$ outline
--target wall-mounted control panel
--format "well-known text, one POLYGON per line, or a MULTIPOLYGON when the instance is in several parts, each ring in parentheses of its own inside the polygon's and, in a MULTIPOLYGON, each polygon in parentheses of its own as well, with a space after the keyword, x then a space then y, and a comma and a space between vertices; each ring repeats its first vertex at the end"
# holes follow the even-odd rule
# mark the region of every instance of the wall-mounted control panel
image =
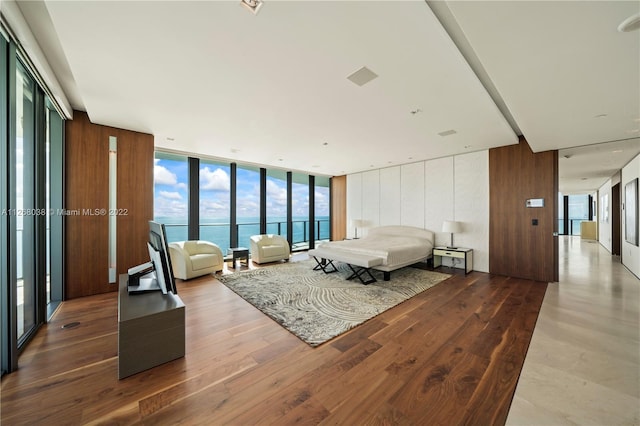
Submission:
POLYGON ((529 208, 533 208, 544 207, 544 198, 537 198, 533 199, 527 199, 526 202, 526 207, 529 208))

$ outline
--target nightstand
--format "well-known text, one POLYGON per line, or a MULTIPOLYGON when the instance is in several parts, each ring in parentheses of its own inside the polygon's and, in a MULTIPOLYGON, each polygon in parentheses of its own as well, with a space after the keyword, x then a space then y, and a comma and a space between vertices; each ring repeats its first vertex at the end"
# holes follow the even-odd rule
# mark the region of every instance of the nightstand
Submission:
POLYGON ((435 247, 432 252, 433 258, 433 265, 434 269, 442 265, 442 257, 447 257, 463 259, 464 261, 464 266, 465 274, 471 272, 473 269, 473 249, 467 248, 457 247, 453 248, 447 247, 435 247))

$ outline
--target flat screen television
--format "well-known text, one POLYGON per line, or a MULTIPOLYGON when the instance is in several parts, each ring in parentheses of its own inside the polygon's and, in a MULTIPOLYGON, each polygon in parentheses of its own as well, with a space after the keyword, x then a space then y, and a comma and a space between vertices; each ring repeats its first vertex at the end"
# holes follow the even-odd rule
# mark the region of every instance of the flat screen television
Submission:
POLYGON ((166 232, 165 225, 154 221, 149 221, 149 250, 153 249, 156 253, 156 262, 154 262, 154 266, 156 273, 156 278, 165 294, 169 291, 177 295, 177 290, 173 273, 172 266, 166 232))
POLYGON ((162 291, 163 294, 170 292, 177 295, 177 290, 173 273, 166 232, 164 224, 152 221, 149 221, 149 240, 147 244, 149 254, 150 262, 129 269, 128 286, 128 291, 133 294, 142 293, 153 291, 162 291))

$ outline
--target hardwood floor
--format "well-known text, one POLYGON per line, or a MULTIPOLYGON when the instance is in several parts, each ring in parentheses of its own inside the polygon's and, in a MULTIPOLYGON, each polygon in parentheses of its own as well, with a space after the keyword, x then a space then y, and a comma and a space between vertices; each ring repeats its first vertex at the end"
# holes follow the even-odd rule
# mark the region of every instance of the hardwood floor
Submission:
POLYGON ((458 272, 447 280, 318 348, 311 348, 213 278, 205 277, 178 284, 179 294, 187 306, 186 357, 121 380, 117 380, 117 296, 113 293, 65 301, 51 323, 43 327, 19 359, 19 370, 2 378, 1 424, 236 424, 344 424, 504 424, 545 291, 547 284, 474 272, 466 276, 458 272), (62 329, 62 325, 78 321, 80 326, 62 329))

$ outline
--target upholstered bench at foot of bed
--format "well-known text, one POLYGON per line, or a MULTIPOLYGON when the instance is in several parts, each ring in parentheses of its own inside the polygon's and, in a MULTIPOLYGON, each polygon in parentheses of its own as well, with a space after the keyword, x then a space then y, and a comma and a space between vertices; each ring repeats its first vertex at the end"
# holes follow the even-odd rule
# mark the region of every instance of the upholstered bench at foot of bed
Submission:
MULTIPOLYGON (((338 252, 334 250, 322 250, 322 248, 309 250, 308 254, 314 258, 316 262, 315 270, 321 270, 327 274, 338 271, 332 261, 339 261, 345 263, 351 269, 352 273, 346 280, 357 278, 364 284, 369 284, 377 281, 370 272, 370 268, 383 264, 383 259, 376 256, 343 252, 338 252), (368 279, 363 279, 363 275, 368 275, 368 279)), ((388 280, 387 275, 385 272, 385 280, 388 280)))

